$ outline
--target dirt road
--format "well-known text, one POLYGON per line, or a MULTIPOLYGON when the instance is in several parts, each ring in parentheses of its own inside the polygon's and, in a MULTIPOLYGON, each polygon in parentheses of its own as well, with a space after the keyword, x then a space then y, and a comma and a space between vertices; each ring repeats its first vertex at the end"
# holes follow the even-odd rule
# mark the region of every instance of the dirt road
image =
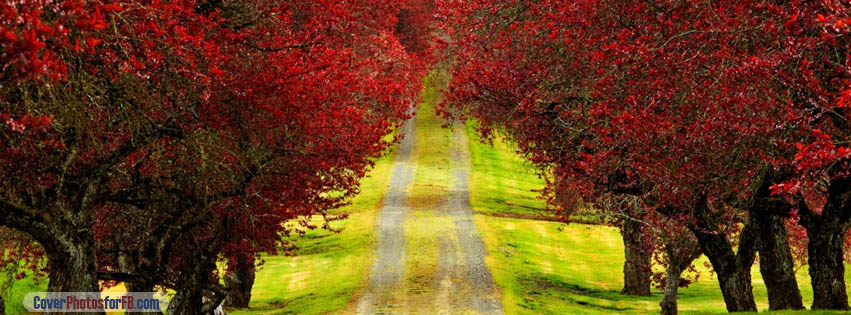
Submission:
POLYGON ((417 193, 416 189, 432 189, 413 184, 417 168, 416 126, 413 119, 404 129, 405 137, 397 149, 389 188, 376 223, 377 239, 376 258, 370 276, 368 288, 357 304, 357 314, 502 314, 499 294, 484 260, 486 250, 473 221, 473 211, 470 204, 468 186, 470 166, 467 138, 463 128, 455 128, 452 145, 439 151, 448 155, 451 161, 452 183, 447 183, 447 188, 438 190, 440 194, 427 210, 432 216, 423 216, 415 213, 424 211, 411 203, 410 196, 417 193), (417 235, 418 239, 410 240, 411 235, 417 235))

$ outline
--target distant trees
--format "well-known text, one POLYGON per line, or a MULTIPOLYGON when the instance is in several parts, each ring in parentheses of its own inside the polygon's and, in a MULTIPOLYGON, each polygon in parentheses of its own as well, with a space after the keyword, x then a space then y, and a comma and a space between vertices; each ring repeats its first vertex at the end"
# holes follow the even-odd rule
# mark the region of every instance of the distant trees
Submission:
MULTIPOLYGON (((749 270, 758 251, 772 309, 801 308, 802 302, 794 275, 784 219, 799 220, 809 236, 808 256, 815 298, 812 308, 848 309, 843 273, 844 240, 851 218, 846 201, 849 160, 847 127, 851 65, 848 61, 849 3, 841 1, 775 2, 569 1, 446 1, 439 2, 454 64, 453 78, 443 110, 445 117, 478 119, 483 134, 501 131, 517 141, 521 152, 551 176, 549 191, 566 215, 577 200, 603 206, 625 198, 639 198, 643 215, 631 217, 664 232, 678 225, 689 232, 713 265, 729 311, 756 311, 749 270)), ((693 252, 665 250, 666 254, 692 256, 693 252)), ((609 211, 624 213, 616 207, 602 207, 609 211)))
POLYGON ((373 162, 391 143, 384 137, 410 116, 423 72, 420 56, 407 51, 396 36, 397 20, 404 3, 357 1, 256 1, 240 2, 204 1, 137 2, 133 1, 25 1, 0 3, 0 35, 5 39, 0 54, 0 174, 0 224, 33 237, 45 252, 50 291, 98 291, 102 280, 125 282, 131 291, 150 291, 159 286, 177 291, 168 313, 197 314, 214 308, 231 291, 234 305, 244 306, 250 296, 250 285, 221 286, 216 262, 225 262, 236 277, 252 277, 258 253, 287 249, 286 235, 295 232, 282 223, 293 220, 308 228, 315 228, 307 218, 316 214, 334 220, 326 211, 346 203, 373 162))

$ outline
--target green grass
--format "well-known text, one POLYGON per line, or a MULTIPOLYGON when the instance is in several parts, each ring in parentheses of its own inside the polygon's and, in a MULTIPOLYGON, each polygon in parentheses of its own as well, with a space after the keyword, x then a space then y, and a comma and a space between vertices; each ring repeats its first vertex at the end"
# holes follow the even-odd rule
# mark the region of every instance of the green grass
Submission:
POLYGON ((47 285, 47 279, 40 279, 40 281, 35 281, 29 272, 25 278, 14 282, 10 290, 3 295, 3 299, 5 300, 6 314, 9 315, 28 314, 24 308, 22 303, 25 295, 31 292, 41 292, 46 291, 47 285))
MULTIPOLYGON (((470 122, 466 124, 466 131, 470 140, 469 147, 473 169, 470 186, 471 192, 471 202, 474 206, 476 213, 494 216, 542 220, 555 220, 553 213, 545 211, 547 203, 541 197, 541 190, 545 185, 545 180, 540 176, 537 168, 517 153, 514 145, 505 139, 498 136, 487 143, 483 143, 477 133, 475 123, 470 122)), ((584 222, 599 223, 602 219, 592 211, 581 211, 571 214, 570 220, 574 222, 584 222)))
MULTIPOLYGON (((481 232, 489 252, 486 262, 491 269, 496 283, 502 290, 505 314, 555 314, 658 313, 661 291, 654 290, 651 297, 629 297, 618 294, 622 286, 623 246, 621 237, 616 228, 597 225, 569 224, 527 219, 539 208, 544 208, 544 202, 535 196, 544 183, 508 143, 495 138, 493 146, 478 142, 474 128, 468 126, 466 131, 471 139, 470 146, 473 170, 471 176, 471 201, 477 214, 475 218, 477 227, 481 232)), ((679 292, 679 309, 684 313, 727 313, 716 279, 703 266, 705 256, 696 262, 701 272, 700 281, 679 292)), ((752 268, 754 292, 759 310, 765 311, 768 307, 766 290, 757 265, 752 268)), ((806 268, 798 272, 799 284, 806 306, 812 303, 812 293, 806 268)), ((782 313, 829 313, 830 312, 780 312, 782 313)), ((851 274, 846 274, 846 281, 851 281, 851 274)))
POLYGON ((230 310, 227 314, 319 314, 350 309, 357 293, 366 285, 374 251, 373 223, 388 183, 391 165, 391 157, 387 156, 378 160, 376 166, 362 183, 362 193, 353 199, 352 204, 337 211, 349 213, 350 217, 346 220, 334 222, 332 226, 343 231, 338 234, 322 230, 309 231, 306 235, 298 239, 297 244, 300 248, 296 257, 276 256, 265 256, 266 263, 257 274, 249 309, 230 310))
POLYGON ((513 152, 512 146, 500 139, 493 139, 493 146, 479 141, 476 133, 474 123, 466 124, 466 130, 456 130, 456 132, 466 132, 470 136, 469 147, 471 154, 472 173, 470 186, 471 192, 471 201, 476 213, 497 216, 504 216, 528 218, 542 218, 548 215, 544 213, 545 201, 539 198, 540 194, 538 190, 542 189, 545 184, 544 180, 538 176, 535 168, 517 154, 506 154, 513 152))

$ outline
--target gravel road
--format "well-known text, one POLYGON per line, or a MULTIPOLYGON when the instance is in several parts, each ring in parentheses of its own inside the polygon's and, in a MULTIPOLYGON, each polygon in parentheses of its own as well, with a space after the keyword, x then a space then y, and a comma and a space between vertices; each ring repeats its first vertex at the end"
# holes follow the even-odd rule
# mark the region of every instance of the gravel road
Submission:
POLYGON ((416 138, 415 119, 411 119, 403 128, 404 137, 396 149, 389 187, 384 199, 376 224, 377 235, 376 260, 371 271, 367 290, 358 302, 357 309, 357 314, 366 314, 385 313, 389 310, 397 309, 401 306, 394 303, 394 293, 401 289, 401 283, 405 270, 405 243, 404 222, 410 211, 408 204, 408 190, 416 170, 416 158, 412 155, 415 145, 416 138))
MULTIPOLYGON (((435 210, 440 215, 450 217, 455 227, 449 227, 453 235, 435 232, 436 270, 426 294, 412 295, 405 280, 405 227, 407 220, 414 220, 409 202, 409 195, 417 165, 415 156, 416 136, 415 120, 411 120, 403 129, 406 135, 396 152, 389 188, 376 223, 376 229, 378 237, 376 259, 370 275, 368 288, 357 304, 357 314, 398 314, 421 313, 456 314, 465 313, 502 314, 499 293, 483 258, 487 254, 484 243, 475 227, 469 196, 468 184, 470 172, 470 162, 466 136, 462 125, 455 128, 453 146, 446 150, 453 162, 455 180, 445 192, 435 210)), ((416 227, 416 220, 407 223, 408 228, 416 227)))

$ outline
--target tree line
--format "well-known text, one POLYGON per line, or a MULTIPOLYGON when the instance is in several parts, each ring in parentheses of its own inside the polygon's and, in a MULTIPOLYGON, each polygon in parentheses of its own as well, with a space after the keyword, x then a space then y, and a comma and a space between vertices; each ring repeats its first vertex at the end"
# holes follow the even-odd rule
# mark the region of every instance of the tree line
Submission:
POLYGON ((792 1, 756 1, 582 0, 572 1, 438 0, 446 61, 452 65, 451 82, 440 113, 447 118, 476 120, 482 136, 507 135, 546 178, 548 202, 565 221, 577 210, 593 208, 618 224, 624 237, 626 257, 624 294, 649 295, 651 280, 664 289, 662 313, 676 314, 676 288, 691 281, 682 275, 702 253, 709 259, 729 312, 756 311, 750 270, 758 254, 771 310, 804 308, 795 273, 795 263, 808 264, 814 298, 811 309, 849 310, 844 270, 851 213, 851 127, 851 4, 840 0, 792 1), (655 275, 650 266, 660 263, 667 271, 655 275))
POLYGON ((429 5, 426 1, 297 0, 293 1, 254 0, 242 1, 25 0, 0 2, 0 236, 2 243, 0 270, 5 275, 47 277, 49 292, 91 292, 122 281, 131 293, 167 289, 175 291, 168 314, 198 314, 211 311, 225 299, 235 307, 247 307, 255 269, 263 253, 289 252, 294 248, 289 236, 316 228, 332 229, 327 223, 346 217, 328 211, 346 204, 358 191, 359 180, 396 139, 387 136, 409 117, 417 100, 426 63, 429 5))

